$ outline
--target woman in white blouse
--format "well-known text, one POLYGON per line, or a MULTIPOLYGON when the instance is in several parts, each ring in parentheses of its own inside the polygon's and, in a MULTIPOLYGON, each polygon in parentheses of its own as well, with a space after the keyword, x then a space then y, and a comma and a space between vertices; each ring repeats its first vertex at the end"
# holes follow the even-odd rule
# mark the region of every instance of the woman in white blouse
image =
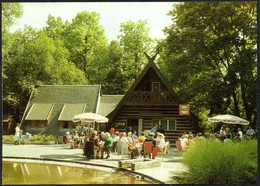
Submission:
POLYGON ((154 159, 158 152, 162 152, 164 147, 165 147, 166 143, 165 142, 165 138, 164 134, 160 133, 157 132, 156 146, 153 148, 152 154, 152 158, 154 159))

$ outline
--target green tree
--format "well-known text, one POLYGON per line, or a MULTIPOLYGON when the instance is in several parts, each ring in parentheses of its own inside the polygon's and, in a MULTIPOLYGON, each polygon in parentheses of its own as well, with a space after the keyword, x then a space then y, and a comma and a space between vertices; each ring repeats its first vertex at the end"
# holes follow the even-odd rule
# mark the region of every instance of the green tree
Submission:
POLYGON ((77 14, 75 18, 71 21, 73 22, 67 26, 64 32, 63 36, 63 40, 66 47, 69 51, 71 55, 70 56, 70 60, 74 62, 78 68, 85 72, 85 74, 90 83, 96 83, 91 78, 90 72, 95 71, 95 66, 97 65, 100 53, 107 45, 107 39, 104 32, 104 28, 99 25, 99 21, 100 17, 96 12, 82 12, 77 14))
POLYGON ((48 37, 46 32, 43 30, 38 31, 30 27, 25 27, 25 28, 14 33, 14 41, 9 52, 10 58, 10 62, 6 69, 6 73, 7 77, 3 83, 5 91, 3 97, 5 112, 11 112, 18 116, 18 120, 20 119, 24 111, 31 93, 35 86, 35 85, 52 84, 79 84, 86 83, 84 73, 75 67, 73 63, 68 61, 69 53, 59 42, 55 42, 52 38, 48 37))
POLYGON ((5 88, 5 86, 4 81, 8 79, 8 77, 6 73, 6 69, 8 69, 11 62, 10 56, 9 54, 11 46, 13 43, 13 36, 11 32, 10 31, 11 26, 15 23, 16 19, 20 18, 22 16, 23 12, 23 7, 20 3, 16 3, 4 2, 6 3, 1 3, 2 13, 2 71, 3 91, 3 95, 2 99, 3 103, 3 115, 13 114, 14 106, 14 105, 18 103, 16 101, 13 97, 13 95, 8 93, 9 90, 5 88), (5 104, 9 105, 7 106, 9 107, 4 107, 5 104))
POLYGON ((54 16, 50 15, 48 17, 47 23, 46 21, 47 25, 45 28, 46 31, 48 36, 49 37, 55 40, 60 39, 62 38, 64 31, 68 25, 68 23, 63 23, 62 19, 60 18, 62 17, 59 17, 55 18, 54 16))
POLYGON ((146 21, 139 20, 136 23, 132 21, 128 21, 124 23, 121 23, 120 27, 120 31, 121 33, 118 37, 120 41, 120 45, 123 47, 124 51, 124 66, 125 64, 124 70, 128 72, 126 75, 130 86, 137 77, 144 66, 147 62, 147 60, 144 54, 144 52, 150 53, 153 40, 149 37, 149 29, 146 21))
POLYGON ((9 62, 10 61, 8 53, 10 49, 10 47, 13 41, 12 38, 12 34, 10 33, 10 29, 13 24, 14 24, 15 20, 21 17, 23 13, 23 6, 19 3, 11 3, 7 2, 5 3, 1 3, 2 7, 2 74, 3 78, 6 78, 5 71, 5 69, 9 62))
POLYGON ((106 63, 108 67, 104 69, 107 69, 104 80, 102 84, 102 87, 104 94, 124 94, 127 90, 127 82, 126 75, 127 71, 124 70, 123 57, 123 49, 120 45, 118 41, 111 41, 111 42, 108 48, 106 58, 106 63))
POLYGON ((161 68, 168 74, 169 78, 176 88, 178 92, 186 101, 190 100, 193 104, 193 108, 197 114, 206 116, 214 114, 231 113, 235 115, 244 117, 255 124, 256 112, 256 52, 256 3, 250 2, 199 2, 194 3, 181 3, 174 7, 168 15, 172 16, 173 24, 165 29, 167 36, 166 40, 161 44, 163 47, 161 55, 161 68))

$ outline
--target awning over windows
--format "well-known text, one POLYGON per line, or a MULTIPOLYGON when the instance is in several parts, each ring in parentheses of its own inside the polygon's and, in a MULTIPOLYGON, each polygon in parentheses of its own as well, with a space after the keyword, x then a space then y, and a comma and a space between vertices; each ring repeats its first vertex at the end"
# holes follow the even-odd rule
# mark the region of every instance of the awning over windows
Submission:
POLYGON ((76 115, 84 112, 86 105, 87 104, 64 104, 64 105, 61 112, 59 117, 58 120, 61 121, 72 121, 72 118, 76 115))
POLYGON ((46 104, 34 103, 31 107, 25 119, 26 120, 47 120, 52 110, 53 106, 53 104, 46 104))

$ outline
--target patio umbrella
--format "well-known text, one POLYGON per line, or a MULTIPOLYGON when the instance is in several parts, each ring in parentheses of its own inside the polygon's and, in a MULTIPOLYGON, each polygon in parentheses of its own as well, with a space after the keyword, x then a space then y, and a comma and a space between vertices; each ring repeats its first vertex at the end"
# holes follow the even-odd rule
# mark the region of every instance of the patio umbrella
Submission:
MULTIPOLYGON (((88 113, 82 113, 74 116, 72 119, 73 122, 87 122, 88 124, 88 128, 90 129, 90 123, 94 123, 95 125, 96 121, 98 123, 106 123, 108 122, 108 118, 105 117, 101 115, 90 112, 86 112, 88 113)), ((95 126, 92 127, 95 128, 95 126)), ((90 134, 90 130, 89 131, 90 134)))
POLYGON ((227 114, 225 115, 219 115, 209 118, 208 117, 208 121, 215 122, 220 122, 230 124, 246 125, 250 124, 248 123, 250 122, 246 120, 236 116, 227 114))
POLYGON ((91 122, 89 123, 93 122, 104 123, 108 122, 108 118, 105 117, 101 115, 90 112, 86 112, 88 113, 82 113, 74 116, 72 119, 73 122, 80 122, 78 121, 87 122, 91 122))

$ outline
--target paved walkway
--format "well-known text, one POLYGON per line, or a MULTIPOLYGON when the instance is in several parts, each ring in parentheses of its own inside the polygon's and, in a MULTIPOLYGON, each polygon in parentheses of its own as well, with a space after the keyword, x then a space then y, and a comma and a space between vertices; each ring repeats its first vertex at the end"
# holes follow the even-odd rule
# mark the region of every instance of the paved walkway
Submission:
MULTIPOLYGON (((87 160, 83 155, 83 149, 70 149, 68 144, 43 145, 23 145, 3 144, 2 150, 3 152, 2 154, 3 158, 8 157, 13 157, 36 158, 41 158, 51 160, 56 160, 70 162, 76 162, 102 165, 112 167, 118 167, 118 161, 122 159, 121 155, 119 156, 114 152, 109 159, 95 159, 87 160)), ((168 155, 158 153, 157 159, 161 161, 161 167, 147 168, 134 171, 154 178, 168 184, 178 184, 175 177, 185 173, 187 171, 187 167, 181 162, 182 158, 178 153, 177 148, 171 148, 168 155)), ((128 159, 130 155, 125 155, 123 159, 128 159)))

